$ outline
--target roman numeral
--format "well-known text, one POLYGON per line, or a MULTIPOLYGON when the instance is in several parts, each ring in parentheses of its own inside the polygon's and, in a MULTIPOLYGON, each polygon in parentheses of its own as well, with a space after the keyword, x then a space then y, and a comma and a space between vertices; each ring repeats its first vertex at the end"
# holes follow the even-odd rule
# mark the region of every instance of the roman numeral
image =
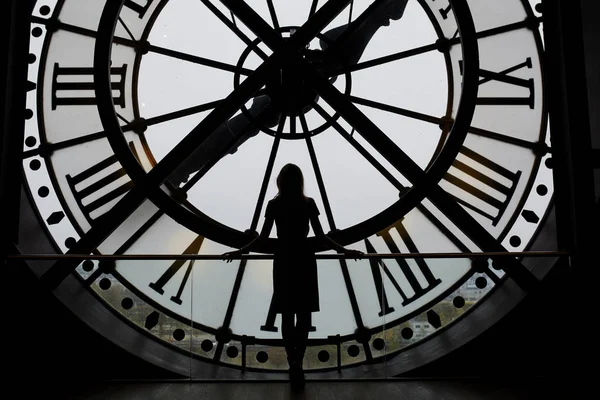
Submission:
POLYGON ((154 0, 126 0, 123 6, 129 8, 137 13, 140 19, 144 17, 145 14, 149 8, 152 4, 154 0))
MULTIPOLYGON (((110 208, 104 207, 110 202, 127 193, 134 185, 132 181, 128 178, 125 171, 121 166, 115 154, 101 161, 89 168, 78 174, 73 176, 67 174, 66 178, 77 203, 90 224, 100 216, 107 212, 110 208), (117 181, 123 182, 119 185, 117 181)), ((138 157, 132 141, 129 145, 136 158, 138 157)))
MULTIPOLYGON (((448 19, 448 14, 450 13, 451 9, 451 4, 450 4, 444 8, 440 8, 439 11, 439 12, 444 20, 448 19)), ((437 0, 431 0, 435 2, 437 0)))
MULTIPOLYGON (((164 294, 164 287, 179 271, 186 263, 188 265, 181 281, 177 293, 169 299, 180 306, 182 303, 181 296, 190 276, 194 264, 194 260, 177 260, 166 270, 158 280, 149 284, 149 287, 162 295, 164 294)), ((205 238, 199 235, 186 249, 182 254, 198 254, 205 238)))
POLYGON ((493 227, 498 224, 512 198, 521 176, 521 170, 514 173, 491 160, 472 150, 464 146, 459 153, 468 158, 471 162, 467 163, 457 159, 451 166, 460 171, 475 181, 477 186, 453 174, 451 168, 443 179, 461 191, 459 192, 469 194, 480 201, 486 204, 486 208, 491 207, 491 212, 486 211, 469 201, 455 194, 450 193, 459 203, 492 221, 493 227), (509 183, 503 183, 481 171, 484 168, 490 170, 502 177, 506 179, 509 183))
MULTIPOLYGON (((403 299, 402 305, 405 306, 410 304, 422 297, 442 282, 441 279, 435 277, 426 262, 422 259, 416 261, 420 275, 424 278, 426 284, 422 284, 406 259, 400 258, 396 258, 395 260, 410 287, 410 292, 405 291, 406 287, 402 287, 395 278, 383 260, 370 259, 370 265, 380 307, 380 312, 377 314, 381 317, 396 311, 388 302, 388 296, 382 278, 381 269, 385 273, 393 286, 403 299)), ((397 245, 391 235, 391 231, 395 229, 397 231, 410 253, 418 253, 419 251, 400 220, 393 225, 376 234, 383 239, 391 253, 401 253, 397 245)), ((366 249, 368 253, 377 253, 370 241, 365 239, 366 249)))
MULTIPOLYGON (((263 331, 274 332, 278 332, 278 328, 275 325, 276 314, 275 309, 275 305, 272 297, 269 308, 266 321, 264 325, 262 325, 260 329, 263 331)), ((312 315, 311 318, 311 323, 309 329, 310 333, 316 331, 316 327, 312 325, 312 315)))
MULTIPOLYGON (((57 63, 54 64, 52 87, 52 110, 56 110, 58 106, 78 106, 97 105, 97 100, 94 92, 95 86, 93 76, 94 72, 93 68, 83 67, 62 67, 57 63)), ((124 108, 125 106, 125 79, 127 71, 127 66, 126 64, 121 67, 111 67, 111 87, 113 91, 113 98, 114 104, 124 108)))
MULTIPOLYGON (((510 74, 523 68, 532 69, 533 67, 531 58, 527 58, 524 62, 504 70, 497 72, 481 69, 479 71, 480 80, 479 83, 480 86, 492 81, 499 82, 510 86, 504 86, 505 90, 511 87, 520 87, 529 90, 529 96, 520 97, 516 96, 488 97, 479 97, 476 104, 488 106, 492 105, 515 106, 529 106, 531 110, 535 108, 535 94, 534 79, 525 79, 512 76, 510 74)), ((461 75, 463 72, 463 61, 460 59, 459 64, 461 75)))

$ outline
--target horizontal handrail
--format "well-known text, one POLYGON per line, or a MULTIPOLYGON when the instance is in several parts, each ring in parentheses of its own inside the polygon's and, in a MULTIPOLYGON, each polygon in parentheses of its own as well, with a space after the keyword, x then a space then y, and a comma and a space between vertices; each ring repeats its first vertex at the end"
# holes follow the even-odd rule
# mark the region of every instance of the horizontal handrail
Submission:
MULTIPOLYGON (((451 259, 474 258, 500 258, 517 257, 546 258, 570 256, 569 252, 546 251, 542 252, 489 252, 467 253, 388 253, 384 254, 380 253, 374 254, 366 253, 358 257, 350 256, 343 254, 316 254, 315 258, 319 260, 358 259, 394 259, 398 258, 405 259, 451 259)), ((25 260, 29 261, 38 260, 59 260, 66 259, 89 260, 224 260, 221 254, 206 255, 192 254, 130 254, 122 255, 108 254, 104 255, 94 254, 90 255, 82 254, 62 254, 58 255, 50 254, 12 254, 5 257, 9 260, 25 260)), ((274 254, 249 254, 231 258, 235 260, 273 260, 274 254)))

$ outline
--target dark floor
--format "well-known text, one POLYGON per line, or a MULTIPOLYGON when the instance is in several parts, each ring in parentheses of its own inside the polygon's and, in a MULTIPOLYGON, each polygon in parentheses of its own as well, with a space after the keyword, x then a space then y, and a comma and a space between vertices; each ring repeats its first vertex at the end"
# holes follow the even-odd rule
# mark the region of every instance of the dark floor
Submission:
MULTIPOLYGON (((286 382, 249 383, 243 382, 111 382, 87 384, 68 382, 63 384, 56 382, 45 387, 43 382, 29 387, 31 396, 36 392, 46 398, 57 399, 164 400, 179 399, 183 400, 222 399, 258 400, 267 399, 287 399, 382 400, 386 399, 403 400, 423 399, 428 400, 456 400, 543 399, 573 399, 578 397, 561 389, 556 381, 535 379, 528 382, 524 380, 519 381, 498 379, 492 380, 469 379, 455 380, 414 380, 398 380, 355 382, 308 382, 303 394, 293 393, 286 382)), ((34 398, 24 393, 19 393, 25 398, 34 398)))

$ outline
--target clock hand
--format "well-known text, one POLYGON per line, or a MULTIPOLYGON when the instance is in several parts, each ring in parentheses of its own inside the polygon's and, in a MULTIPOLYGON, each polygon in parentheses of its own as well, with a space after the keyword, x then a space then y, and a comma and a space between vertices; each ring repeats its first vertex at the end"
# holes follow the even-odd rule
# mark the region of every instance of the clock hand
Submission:
MULTIPOLYGON (((242 0, 221 0, 225 6, 229 8, 232 13, 236 15, 268 45, 279 49, 281 45, 282 39, 271 27, 242 0)), ((289 43, 292 49, 300 45, 304 46, 329 22, 347 6, 350 0, 331 0, 326 4, 300 28, 295 38, 289 43)), ((170 173, 167 179, 177 187, 186 180, 190 173, 198 170, 198 166, 205 165, 208 160, 207 150, 211 150, 210 145, 204 146, 200 145, 180 166, 170 173)), ((223 149, 231 141, 231 136, 243 132, 236 127, 234 132, 230 130, 229 135, 215 135, 215 133, 228 132, 228 121, 225 126, 221 125, 207 139, 214 139, 213 145, 223 149), (224 136, 230 140, 223 139, 224 136)), ((256 134, 258 129, 241 140, 239 144, 243 143, 249 137, 256 134)), ((272 121, 271 115, 265 120, 272 121)), ((238 119, 234 122, 237 126, 238 119)), ((245 116, 238 116, 244 119, 245 116)), ((286 49, 281 49, 283 53, 286 49)))
MULTIPOLYGON (((307 58, 315 63, 318 69, 325 71, 340 68, 342 64, 351 65, 357 64, 366 47, 379 28, 389 25, 390 19, 398 20, 403 16, 408 0, 385 0, 373 6, 371 12, 365 13, 351 24, 347 24, 330 30, 324 34, 330 41, 321 40, 321 45, 324 51, 306 51, 307 58), (343 36, 344 32, 351 32, 350 36, 343 36), (341 42, 336 41, 341 38, 341 42)), ((240 135, 240 139, 229 154, 235 153, 241 144, 258 133, 258 129, 254 125, 248 129, 251 122, 242 114, 225 123, 196 151, 192 157, 173 174, 171 181, 178 186, 180 182, 185 182, 190 174, 198 170, 209 161, 212 155, 221 153, 231 140, 231 136, 236 137, 240 135)), ((270 127, 276 125, 280 115, 267 108, 266 102, 271 100, 266 96, 256 97, 250 112, 260 124, 264 120, 263 124, 270 127)), ((306 107, 302 112, 306 112, 313 107, 306 107)), ((334 82, 337 77, 332 77, 329 81, 334 82)))
POLYGON ((307 50, 307 59, 321 59, 319 69, 326 73, 339 69, 343 66, 348 66, 357 64, 369 43, 377 31, 384 26, 389 26, 391 20, 399 20, 404 14, 408 0, 384 0, 378 3, 374 3, 361 16, 351 23, 331 29, 323 34, 328 40, 320 39, 321 50, 307 50))
POLYGON ((266 95, 261 95, 254 98, 252 105, 248 110, 252 120, 251 122, 244 113, 240 114, 221 124, 176 170, 172 172, 168 179, 175 187, 179 187, 181 183, 185 183, 188 179, 189 175, 199 170, 216 157, 225 152, 231 144, 233 138, 239 138, 227 154, 234 154, 241 144, 257 134, 260 126, 266 126, 271 127, 277 125, 281 114, 272 107, 270 97, 266 95))

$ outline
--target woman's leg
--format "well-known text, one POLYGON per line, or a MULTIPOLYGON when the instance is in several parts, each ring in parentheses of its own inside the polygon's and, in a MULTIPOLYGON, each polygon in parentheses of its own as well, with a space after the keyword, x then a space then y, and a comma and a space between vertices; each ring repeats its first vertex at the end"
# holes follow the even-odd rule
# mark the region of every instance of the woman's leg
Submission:
POLYGON ((282 336, 287 355, 288 362, 291 366, 295 360, 294 358, 295 348, 295 331, 294 322, 295 314, 292 312, 283 312, 282 315, 282 336))
POLYGON ((297 314, 296 333, 296 358, 301 366, 302 362, 306 350, 311 322, 310 312, 303 312, 297 314))

